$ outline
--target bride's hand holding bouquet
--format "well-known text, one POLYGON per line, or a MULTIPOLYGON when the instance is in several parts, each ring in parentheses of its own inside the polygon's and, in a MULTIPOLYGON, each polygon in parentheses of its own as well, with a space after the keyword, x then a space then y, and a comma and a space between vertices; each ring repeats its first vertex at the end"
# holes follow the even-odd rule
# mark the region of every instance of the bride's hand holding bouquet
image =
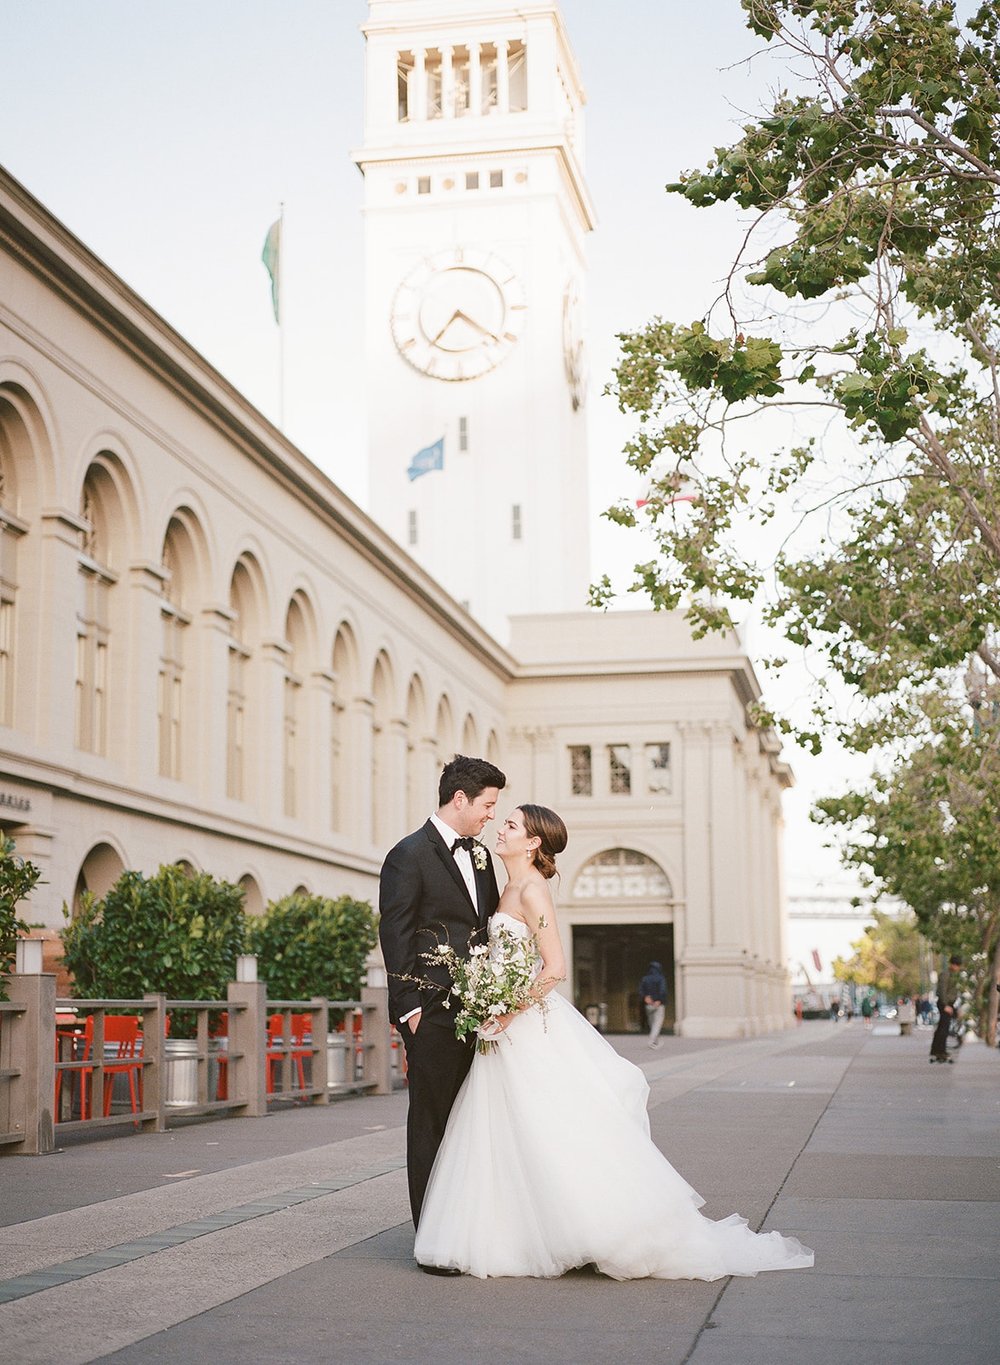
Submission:
POLYGON ((450 944, 441 944, 421 955, 431 964, 445 966, 453 984, 444 1002, 446 1009, 456 1005, 455 1033, 460 1040, 474 1033, 477 1038, 477 1050, 484 1054, 497 1049, 499 1037, 517 1013, 531 1007, 545 1008, 544 994, 539 991, 537 977, 539 956, 536 937, 518 935, 503 924, 496 924, 491 931, 490 944, 473 946, 467 959, 461 957, 450 944))

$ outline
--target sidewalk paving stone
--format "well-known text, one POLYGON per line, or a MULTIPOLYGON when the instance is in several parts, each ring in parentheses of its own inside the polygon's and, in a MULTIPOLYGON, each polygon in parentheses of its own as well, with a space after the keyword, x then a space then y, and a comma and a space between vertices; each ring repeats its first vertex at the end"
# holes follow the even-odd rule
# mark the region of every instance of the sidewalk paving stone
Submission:
POLYGON ((716 1282, 614 1281, 584 1270, 554 1281, 438 1279, 421 1275, 413 1263, 403 1172, 405 1093, 253 1118, 189 1122, 169 1133, 72 1144, 56 1157, 0 1160, 0 1275, 38 1279, 36 1293, 0 1306, 0 1356, 11 1365, 230 1365, 582 1365, 653 1361, 678 1365, 837 1365, 860 1357, 884 1365, 994 1365, 1000 1351, 1000 1052, 967 1042, 953 1067, 928 1067, 929 1032, 900 1037, 866 1029, 817 1021, 779 1035, 743 1041, 666 1039, 656 1052, 639 1037, 612 1040, 647 1072, 652 1137, 705 1198, 709 1217, 738 1211, 753 1223, 799 1236, 818 1253, 815 1269, 716 1282))

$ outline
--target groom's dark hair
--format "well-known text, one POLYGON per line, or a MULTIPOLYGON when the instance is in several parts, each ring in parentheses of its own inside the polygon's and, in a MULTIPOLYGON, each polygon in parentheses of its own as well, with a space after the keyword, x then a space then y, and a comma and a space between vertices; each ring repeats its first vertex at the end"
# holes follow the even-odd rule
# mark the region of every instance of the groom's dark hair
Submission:
POLYGON ((492 787, 503 789, 506 785, 506 775, 488 760, 457 755, 443 769, 439 783, 439 808, 449 804, 456 793, 462 791, 471 802, 485 789, 492 787))

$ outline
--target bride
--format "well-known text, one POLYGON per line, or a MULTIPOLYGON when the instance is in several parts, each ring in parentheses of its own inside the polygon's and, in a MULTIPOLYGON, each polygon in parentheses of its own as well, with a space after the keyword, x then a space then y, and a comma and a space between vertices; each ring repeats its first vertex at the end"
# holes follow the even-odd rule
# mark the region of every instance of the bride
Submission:
POLYGON ((646 1111, 648 1088, 643 1072, 621 1057, 553 987, 567 971, 547 882, 568 839, 563 821, 547 808, 527 804, 509 814, 496 839, 509 878, 491 922, 491 953, 500 953, 496 928, 536 939, 539 959, 534 989, 545 1008, 530 1007, 497 1020, 498 1047, 476 1058, 452 1110, 424 1200, 414 1248, 418 1263, 482 1277, 513 1276, 552 1277, 589 1263, 616 1280, 648 1277, 706 1279, 812 1266, 813 1252, 775 1231, 758 1235, 736 1214, 715 1223, 697 1212, 703 1201, 652 1143, 646 1111))

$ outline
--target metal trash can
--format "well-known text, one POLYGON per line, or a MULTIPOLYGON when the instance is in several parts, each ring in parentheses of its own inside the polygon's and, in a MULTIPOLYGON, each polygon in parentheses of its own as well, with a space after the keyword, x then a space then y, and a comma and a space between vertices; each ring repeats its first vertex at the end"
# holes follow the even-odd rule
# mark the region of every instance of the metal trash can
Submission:
POLYGON ((345 1032, 334 1032, 327 1035, 327 1089, 348 1083, 351 1045, 350 1035, 345 1032))
POLYGON ((165 1043, 165 1067, 164 1102, 166 1107, 179 1107, 195 1105, 198 1101, 198 1040, 166 1038, 165 1043))

